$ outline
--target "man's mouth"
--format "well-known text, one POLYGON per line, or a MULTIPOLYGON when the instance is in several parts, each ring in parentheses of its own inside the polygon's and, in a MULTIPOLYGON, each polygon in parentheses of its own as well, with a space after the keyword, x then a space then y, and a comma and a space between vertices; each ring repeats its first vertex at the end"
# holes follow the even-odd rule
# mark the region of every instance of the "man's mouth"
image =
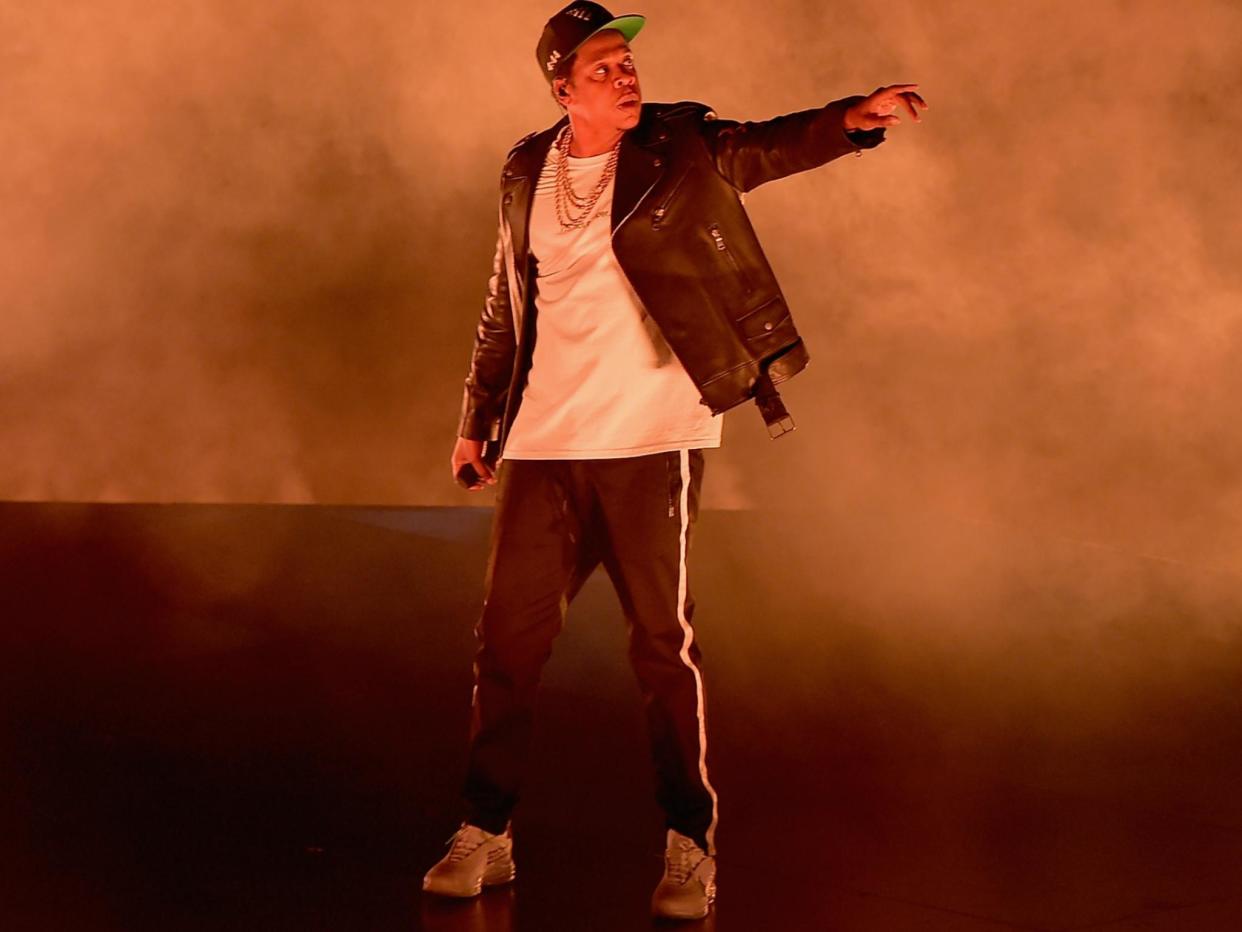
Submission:
POLYGON ((623 107, 636 106, 639 102, 639 96, 631 94, 624 97, 618 102, 618 106, 623 107))

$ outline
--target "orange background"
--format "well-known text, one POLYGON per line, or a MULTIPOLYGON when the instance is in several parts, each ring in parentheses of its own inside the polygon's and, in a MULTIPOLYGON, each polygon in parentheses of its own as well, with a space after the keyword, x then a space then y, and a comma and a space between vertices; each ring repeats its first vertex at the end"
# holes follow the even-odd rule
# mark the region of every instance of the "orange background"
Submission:
MULTIPOLYGON (((891 509, 944 518, 917 546, 939 545, 944 532, 1002 541, 1015 527, 1221 570, 1242 569, 1242 439, 1235 414, 1242 387, 1242 259, 1237 229, 1241 7, 1229 2, 970 3, 745 2, 650 2, 633 8, 650 18, 634 45, 647 100, 700 99, 730 118, 760 118, 894 83, 918 82, 931 107, 921 125, 902 124, 878 150, 756 190, 746 202, 813 355, 812 366, 784 392, 800 430, 772 444, 751 406, 728 414, 724 449, 708 457, 705 506, 797 509, 810 526, 891 509)), ((472 332, 490 264, 499 163, 515 139, 558 118, 532 52, 551 5, 526 2, 451 4, 292 2, 93 2, 11 5, 0 14, 0 285, 0 498, 22 500, 439 504, 483 504, 452 485, 447 467, 472 332)))

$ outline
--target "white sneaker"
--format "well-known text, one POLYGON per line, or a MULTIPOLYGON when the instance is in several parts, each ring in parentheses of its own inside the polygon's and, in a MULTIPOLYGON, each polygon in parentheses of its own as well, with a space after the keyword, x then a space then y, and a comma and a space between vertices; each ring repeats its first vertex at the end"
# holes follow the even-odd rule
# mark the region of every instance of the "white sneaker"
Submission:
POLYGON ((512 857, 512 841, 511 826, 507 826, 504 834, 492 834, 476 826, 463 824, 450 840, 450 850, 424 877, 423 890, 444 896, 471 897, 478 895, 483 887, 507 883, 515 878, 515 867, 512 857))
POLYGON ((716 892, 715 876, 716 872, 715 858, 707 854, 690 838, 670 829, 667 834, 664 874, 652 897, 652 911, 654 916, 677 919, 696 919, 706 917, 715 898, 716 892))

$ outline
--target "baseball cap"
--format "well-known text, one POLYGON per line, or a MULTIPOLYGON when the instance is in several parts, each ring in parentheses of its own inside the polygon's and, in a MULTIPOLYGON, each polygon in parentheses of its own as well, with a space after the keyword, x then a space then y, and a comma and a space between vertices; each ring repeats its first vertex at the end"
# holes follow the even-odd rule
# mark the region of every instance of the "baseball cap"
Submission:
POLYGON ((645 16, 630 14, 615 17, 602 6, 589 0, 575 0, 548 20, 537 47, 537 59, 546 80, 551 83, 559 62, 573 54, 586 40, 599 31, 606 29, 619 30, 628 43, 638 33, 645 23, 645 16))

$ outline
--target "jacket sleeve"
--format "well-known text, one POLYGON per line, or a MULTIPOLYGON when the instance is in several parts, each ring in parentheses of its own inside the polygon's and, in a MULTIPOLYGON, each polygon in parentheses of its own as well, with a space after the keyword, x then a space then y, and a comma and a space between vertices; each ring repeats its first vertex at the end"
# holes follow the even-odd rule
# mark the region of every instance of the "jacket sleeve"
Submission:
POLYGON ((864 97, 854 96, 831 102, 823 107, 779 116, 766 121, 744 122, 715 119, 709 110, 702 124, 704 136, 718 172, 740 191, 748 191, 764 183, 820 166, 841 156, 879 145, 884 139, 884 129, 845 131, 843 124, 845 110, 864 97))
POLYGON ((498 440, 514 364, 516 344, 506 269, 503 217, 500 222, 495 255, 483 308, 476 330, 469 370, 465 382, 458 434, 462 438, 478 440, 498 440))

